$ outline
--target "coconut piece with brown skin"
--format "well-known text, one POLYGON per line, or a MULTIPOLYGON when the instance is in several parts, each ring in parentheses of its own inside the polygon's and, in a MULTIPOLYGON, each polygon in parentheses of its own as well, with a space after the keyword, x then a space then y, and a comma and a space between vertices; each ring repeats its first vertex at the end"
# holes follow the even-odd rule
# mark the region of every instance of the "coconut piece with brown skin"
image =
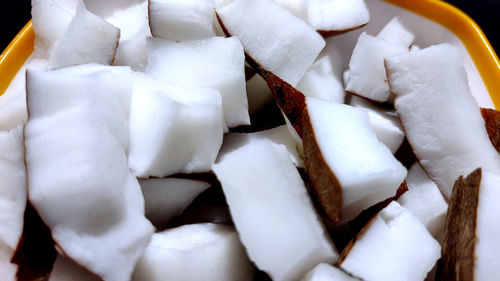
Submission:
POLYGON ((477 169, 466 177, 462 176, 455 182, 446 219, 445 234, 442 251, 442 259, 439 263, 436 280, 496 280, 500 278, 499 258, 500 246, 499 240, 500 234, 500 224, 498 220, 500 192, 500 175, 477 169))
POLYGON ((487 108, 481 108, 481 113, 485 122, 486 129, 489 136, 489 138, 491 142, 497 151, 498 152, 500 152, 500 112, 496 110, 487 108))

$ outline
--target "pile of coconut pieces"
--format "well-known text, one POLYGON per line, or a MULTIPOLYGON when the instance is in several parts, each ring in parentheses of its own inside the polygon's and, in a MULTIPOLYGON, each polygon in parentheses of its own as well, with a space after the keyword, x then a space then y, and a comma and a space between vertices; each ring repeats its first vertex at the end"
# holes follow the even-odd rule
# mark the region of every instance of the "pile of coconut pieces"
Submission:
POLYGON ((493 110, 480 110, 469 89, 461 49, 446 43, 420 49, 412 44, 414 36, 396 17, 376 35, 360 34, 346 70, 334 35, 364 26, 370 18, 363 0, 302 1, 242 0, 182 0, 114 1, 32 0, 35 52, 0 99, 0 177, 4 179, 0 188, 0 275, 3 280, 112 280, 426 280, 499 280, 500 224, 495 217, 499 210, 500 158, 497 151, 499 115, 493 110), (32 268, 25 262, 39 253, 25 245, 32 240, 58 252, 42 258, 50 266, 32 268), (31 232, 33 207, 50 236, 44 240, 31 232))

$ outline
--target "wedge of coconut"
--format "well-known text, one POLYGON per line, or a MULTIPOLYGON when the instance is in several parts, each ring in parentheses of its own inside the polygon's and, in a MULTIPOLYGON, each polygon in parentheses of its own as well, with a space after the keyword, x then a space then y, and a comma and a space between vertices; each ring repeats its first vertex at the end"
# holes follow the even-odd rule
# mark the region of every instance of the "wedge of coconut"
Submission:
POLYGON ((327 215, 335 223, 352 219, 365 209, 378 202, 395 195, 396 191, 403 181, 407 172, 403 165, 395 159, 391 152, 383 143, 379 141, 369 121, 368 115, 364 110, 341 104, 332 103, 313 98, 307 96, 306 101, 307 107, 303 127, 303 138, 305 166, 314 192, 327 215))
POLYGON ((352 281, 361 280, 361 279, 353 277, 341 269, 337 267, 333 266, 329 264, 322 263, 317 266, 304 277, 301 281, 325 281, 329 280, 336 281, 352 281))
POLYGON ((146 216, 156 227, 160 229, 165 227, 170 220, 181 214, 196 197, 211 185, 207 182, 177 178, 155 178, 151 179, 139 180, 144 197, 146 216))
POLYGON ((134 87, 132 98, 130 118, 130 149, 128 157, 128 164, 136 176, 146 178, 150 176, 163 177, 177 173, 189 173, 209 171, 216 158, 222 143, 225 126, 222 105, 221 96, 218 90, 209 88, 198 88, 179 85, 172 83, 162 83, 142 73, 135 73, 133 77, 134 87))
POLYGON ((228 126, 233 127, 240 125, 250 125, 245 87, 244 54, 240 41, 236 37, 226 38, 215 37, 205 40, 177 42, 153 38, 148 39, 148 58, 149 62, 146 68, 147 73, 162 81, 169 81, 189 86, 208 87, 219 89, 222 98, 225 119, 228 126))
POLYGON ((309 26, 304 22, 291 14, 272 0, 235 0, 225 4, 219 4, 216 11, 222 26, 228 35, 235 36, 239 38, 249 58, 254 61, 253 67, 259 67, 274 74, 292 86, 297 84, 316 58, 325 44, 324 40, 309 26))
POLYGON ((23 124, 8 131, 0 131, 0 169, 0 177, 2 180, 0 187, 0 275, 2 279, 8 281, 16 279, 17 266, 11 262, 20 240, 23 231, 24 215, 27 199, 27 192, 26 173, 24 159, 23 124))
POLYGON ((388 41, 401 44, 405 46, 410 47, 414 39, 415 35, 406 28, 401 22, 398 17, 395 17, 385 25, 381 31, 377 35, 377 37, 388 41))
POLYGON ((237 147, 231 151, 222 155, 214 165, 213 169, 221 183, 236 228, 251 260, 256 264, 259 269, 266 272, 274 280, 294 280, 302 277, 319 263, 332 263, 336 261, 337 254, 312 204, 303 181, 291 160, 284 146, 274 144, 266 139, 237 147))
POLYGON ((120 39, 113 62, 113 65, 119 65, 128 66, 137 71, 144 71, 146 64, 147 66, 146 38, 152 36, 148 22, 148 1, 141 1, 141 3, 134 4, 122 9, 117 10, 109 16, 104 19, 120 29, 120 39))
POLYGON ((408 53, 408 46, 392 42, 363 33, 359 37, 356 45, 353 51, 349 64, 349 76, 345 90, 352 93, 377 102, 385 102, 389 100, 390 96, 390 92, 386 74, 384 67, 384 59, 393 56, 408 53))
POLYGON ((215 15, 214 11, 215 7, 215 0, 149 0, 149 22, 152 34, 156 37, 174 41, 197 40, 216 36, 213 24, 215 15))
POLYGON ((49 72, 35 71, 27 71, 27 84, 29 119, 25 127, 26 160, 29 186, 29 199, 49 228, 58 248, 63 254, 105 280, 129 280, 135 264, 152 235, 153 227, 144 215, 144 203, 138 182, 128 169, 126 151, 128 140, 127 116, 124 111, 122 97, 131 91, 130 71, 126 74, 109 70, 92 72, 87 70, 81 71, 79 67, 68 70, 64 69, 49 72))
POLYGON ((154 234, 148 246, 144 252, 135 269, 132 280, 139 281, 182 280, 190 281, 207 280, 207 281, 234 280, 248 281, 253 280, 254 267, 249 260, 236 232, 233 227, 208 223, 188 225, 154 234))
POLYGON ((442 243, 444 235, 444 227, 448 205, 444 199, 437 186, 427 175, 421 166, 417 162, 410 167, 406 180, 408 191, 403 194, 398 200, 401 205, 406 208, 422 221, 428 230, 438 242, 442 243))
POLYGON ((370 18, 369 12, 363 0, 309 0, 307 3, 307 20, 310 25, 320 33, 327 36, 336 34, 359 28, 367 24, 370 18))
POLYGON ((82 1, 80 2, 75 15, 68 27, 66 31, 57 42, 54 47, 49 58, 49 68, 58 68, 66 66, 89 63, 112 64, 117 49, 120 36, 120 30, 107 22, 103 19, 89 12, 86 8, 82 1))
POLYGON ((75 11, 76 6, 64 5, 69 1, 47 0, 32 0, 31 3, 32 10, 31 11, 33 23, 33 30, 35 34, 34 51, 34 56, 38 58, 48 59, 55 43, 61 38, 72 21, 75 11))
POLYGON ((47 281, 66 281, 70 280, 75 281, 97 281, 101 280, 95 275, 86 270, 82 267, 60 254, 58 254, 54 263, 54 265, 49 277, 47 281))
POLYGON ((484 171, 500 172, 500 156, 490 142, 479 108, 470 91, 465 70, 462 64, 463 58, 460 50, 456 47, 449 44, 441 44, 385 60, 391 90, 396 96, 395 105, 406 133, 407 138, 422 166, 430 177, 438 186, 446 199, 450 198, 454 181, 461 175, 466 175, 478 167, 482 167, 484 171))
POLYGON ((380 106, 364 98, 352 95, 349 104, 352 106, 366 110, 370 119, 370 122, 376 134, 378 139, 382 142, 394 153, 399 149, 403 142, 405 137, 405 133, 402 126, 397 113, 393 108, 391 108, 380 106))
POLYGON ((393 201, 379 213, 343 251, 337 265, 349 272, 365 280, 382 280, 387 281, 406 280, 411 281, 424 280, 440 256, 440 245, 429 233, 421 221, 405 208, 393 201))
POLYGON ((485 122, 485 126, 490 140, 497 151, 498 152, 500 152, 500 112, 493 109, 481 108, 481 113, 485 122))
POLYGON ((499 259, 497 254, 500 249, 498 241, 500 234, 500 228, 496 218, 500 208, 498 202, 500 195, 499 189, 500 179, 499 175, 477 169, 466 177, 461 176, 455 183, 451 198, 446 222, 445 235, 442 252, 443 256, 438 268, 437 280, 497 280, 500 276, 500 271, 498 267, 499 259))

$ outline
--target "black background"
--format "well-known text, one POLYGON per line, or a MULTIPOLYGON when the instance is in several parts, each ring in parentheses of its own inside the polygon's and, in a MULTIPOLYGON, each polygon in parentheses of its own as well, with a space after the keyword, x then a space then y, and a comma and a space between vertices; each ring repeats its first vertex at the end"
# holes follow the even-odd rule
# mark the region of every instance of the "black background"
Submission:
MULTIPOLYGON (((500 0, 446 0, 461 9, 474 19, 483 30, 498 54, 500 50, 500 0)), ((0 9, 0 50, 4 49, 17 33, 30 19, 31 0, 1 0, 0 9)))

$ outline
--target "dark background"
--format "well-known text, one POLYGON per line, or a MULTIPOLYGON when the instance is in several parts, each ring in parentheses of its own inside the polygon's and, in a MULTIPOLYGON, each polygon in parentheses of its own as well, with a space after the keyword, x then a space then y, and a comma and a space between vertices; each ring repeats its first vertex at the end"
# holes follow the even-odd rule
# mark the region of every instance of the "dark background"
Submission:
MULTIPOLYGON (((497 53, 500 53, 500 0, 446 0, 450 3, 461 9, 474 19, 484 31, 497 53)), ((31 0, 0 0, 0 50, 4 49, 17 33, 30 19, 31 0)))

